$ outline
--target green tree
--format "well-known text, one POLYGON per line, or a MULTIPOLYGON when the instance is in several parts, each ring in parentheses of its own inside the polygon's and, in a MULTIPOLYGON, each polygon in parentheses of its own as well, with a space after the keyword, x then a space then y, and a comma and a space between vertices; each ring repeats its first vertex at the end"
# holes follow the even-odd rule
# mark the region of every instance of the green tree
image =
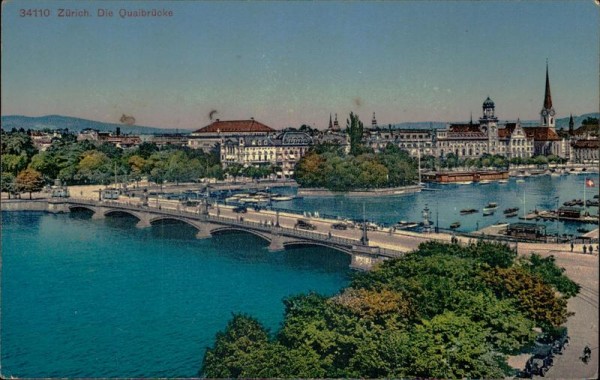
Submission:
POLYGON ((360 120, 358 116, 351 112, 347 120, 346 125, 346 131, 350 138, 350 152, 353 156, 361 153, 362 142, 363 132, 364 131, 363 124, 360 120))
POLYGON ((58 178, 58 176, 60 169, 55 159, 54 155, 48 152, 40 152, 32 157, 29 167, 41 173, 47 181, 58 178))
POLYGON ((480 325, 463 316, 459 316, 452 312, 446 312, 428 320, 424 320, 422 324, 416 325, 410 339, 411 343, 411 358, 409 371, 415 376, 419 377, 450 378, 500 378, 505 377, 500 365, 501 357, 496 361, 481 360, 490 351, 486 344, 486 332, 480 325))
POLYGON ((2 192, 7 192, 8 194, 9 199, 14 192, 15 190, 15 176, 11 173, 6 172, 2 172, 1 175, 1 187, 0 187, 2 192))
POLYGON ((39 172, 33 169, 29 168, 20 172, 17 176, 15 180, 15 185, 16 191, 21 192, 29 192, 30 199, 32 199, 32 192, 37 192, 43 189, 44 183, 43 177, 39 172))
POLYGON ((2 172, 8 172, 14 174, 12 175, 16 175, 21 171, 26 168, 29 160, 25 152, 20 154, 2 154, 1 159, 1 168, 2 172))

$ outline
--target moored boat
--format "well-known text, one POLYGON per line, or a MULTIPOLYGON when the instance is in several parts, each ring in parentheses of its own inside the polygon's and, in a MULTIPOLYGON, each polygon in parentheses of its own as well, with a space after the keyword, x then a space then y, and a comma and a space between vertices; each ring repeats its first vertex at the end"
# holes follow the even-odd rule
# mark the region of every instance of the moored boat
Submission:
POLYGON ((395 226, 396 229, 404 229, 413 228, 418 226, 418 223, 405 221, 399 221, 395 226))
POLYGON ((516 212, 520 209, 517 207, 513 207, 515 208, 509 208, 504 210, 503 213, 506 214, 511 214, 516 212))
POLYGON ((483 211, 483 216, 490 216, 494 214, 495 210, 496 209, 484 208, 483 211))
POLYGON ((479 211, 476 209, 471 208, 469 209, 464 209, 460 211, 461 216, 462 215, 464 215, 476 213, 479 211))
POLYGON ((517 212, 513 212, 511 213, 505 214, 505 217, 508 218, 512 218, 517 216, 518 214, 517 212))
POLYGON ((290 196, 275 196, 270 198, 272 199, 270 200, 275 201, 289 201, 294 199, 294 197, 290 196))
POLYGON ((490 209, 496 209, 498 205, 496 202, 489 202, 485 208, 490 209))
POLYGON ((455 222, 451 224, 450 227, 451 229, 455 229, 460 227, 461 225, 461 223, 459 222, 455 222))

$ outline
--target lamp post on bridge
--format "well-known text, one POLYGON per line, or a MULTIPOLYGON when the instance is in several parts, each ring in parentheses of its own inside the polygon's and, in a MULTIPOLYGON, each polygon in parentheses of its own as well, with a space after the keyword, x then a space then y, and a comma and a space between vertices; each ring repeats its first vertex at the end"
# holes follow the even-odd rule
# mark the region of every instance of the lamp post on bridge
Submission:
POLYGON ((361 244, 368 246, 369 242, 368 236, 367 233, 367 227, 365 213, 365 204, 363 201, 363 228, 361 240, 361 244))

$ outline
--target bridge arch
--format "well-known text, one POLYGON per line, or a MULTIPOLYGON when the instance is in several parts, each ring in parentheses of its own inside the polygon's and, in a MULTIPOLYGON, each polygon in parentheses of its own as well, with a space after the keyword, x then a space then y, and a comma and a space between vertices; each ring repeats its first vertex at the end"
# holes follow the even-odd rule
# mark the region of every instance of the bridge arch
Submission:
POLYGON ((161 215, 155 217, 148 220, 149 224, 152 225, 157 222, 165 220, 172 220, 179 221, 186 224, 191 226, 197 230, 199 231, 201 230, 200 226, 194 223, 190 220, 188 219, 175 216, 165 215, 161 215))
POLYGON ((344 247, 337 245, 331 245, 324 243, 310 241, 298 240, 290 241, 283 243, 284 248, 293 247, 301 247, 299 246, 308 247, 323 247, 338 251, 352 256, 352 252, 351 248, 344 247))
POLYGON ((272 239, 269 233, 265 233, 251 229, 246 229, 241 227, 233 226, 223 226, 225 227, 220 227, 210 230, 211 234, 220 234, 230 232, 239 232, 248 233, 259 237, 270 243, 272 239))
POLYGON ((91 211, 92 213, 96 213, 98 210, 95 208, 91 206, 81 205, 68 205, 69 211, 78 210, 76 209, 91 211))
POLYGON ((108 216, 112 214, 118 213, 125 214, 135 217, 138 221, 142 220, 142 217, 139 216, 139 214, 129 211, 125 209, 110 209, 105 211, 104 212, 104 216, 108 216))

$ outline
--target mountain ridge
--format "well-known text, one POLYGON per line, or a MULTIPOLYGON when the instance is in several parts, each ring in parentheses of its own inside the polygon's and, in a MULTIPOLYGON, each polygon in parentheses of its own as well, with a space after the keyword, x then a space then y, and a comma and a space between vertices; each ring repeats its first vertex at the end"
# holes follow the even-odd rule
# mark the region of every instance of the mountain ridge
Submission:
MULTIPOLYGON (((48 129, 66 129, 77 132, 89 128, 105 132, 114 132, 118 126, 123 134, 153 134, 178 133, 187 134, 194 131, 190 129, 181 129, 163 128, 102 122, 81 118, 59 115, 50 115, 35 117, 20 115, 7 115, 0 118, 0 125, 2 129, 7 130, 24 128, 23 129, 39 130, 48 129)), ((393 129, 409 128, 426 130, 444 128, 447 124, 453 122, 429 121, 424 121, 420 122, 404 122, 391 124, 393 129)), ((595 112, 574 116, 574 124, 575 128, 579 127, 584 119, 591 117, 600 118, 600 113, 595 112)), ((556 128, 559 129, 563 128, 568 130, 569 117, 565 117, 556 120, 556 128)), ((521 122, 525 127, 539 125, 539 120, 522 120, 521 122)), ((503 120, 498 124, 503 125, 506 121, 503 120)), ((380 125, 379 128, 385 128, 385 125, 380 125)), ((460 121, 456 123, 464 123, 464 121, 460 121)), ((516 120, 507 120, 513 122, 516 120)))

